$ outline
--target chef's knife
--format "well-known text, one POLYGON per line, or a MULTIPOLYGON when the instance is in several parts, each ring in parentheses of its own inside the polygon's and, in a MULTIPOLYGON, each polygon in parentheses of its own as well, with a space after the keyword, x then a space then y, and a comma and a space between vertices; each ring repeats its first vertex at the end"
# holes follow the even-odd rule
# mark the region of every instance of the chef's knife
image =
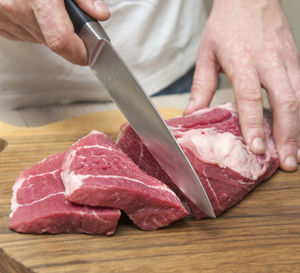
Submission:
POLYGON ((66 8, 73 23, 75 31, 83 41, 87 49, 89 60, 89 65, 101 83, 103 88, 107 90, 113 100, 149 150, 161 166, 180 190, 199 208, 208 215, 215 218, 214 211, 205 191, 198 177, 190 163, 162 118, 150 99, 132 73, 112 46, 109 38, 100 23, 83 12, 73 0, 65 0, 66 8))

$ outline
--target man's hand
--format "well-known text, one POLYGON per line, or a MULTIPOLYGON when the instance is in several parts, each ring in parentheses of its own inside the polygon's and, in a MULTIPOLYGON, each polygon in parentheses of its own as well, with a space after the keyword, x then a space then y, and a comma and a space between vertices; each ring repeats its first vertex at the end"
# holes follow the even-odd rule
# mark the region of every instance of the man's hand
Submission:
MULTIPOLYGON (((300 69, 297 49, 286 19, 282 11, 279 0, 215 0, 211 14, 209 18, 200 44, 193 84, 191 91, 190 102, 184 113, 188 114, 209 104, 216 89, 219 72, 223 71, 228 77, 232 84, 237 104, 242 132, 246 142, 254 153, 260 154, 265 151, 265 141, 263 127, 263 112, 261 86, 266 89, 273 114, 273 136, 280 159, 280 165, 283 170, 292 171, 296 169, 297 165, 297 150, 300 146, 299 129, 300 112, 299 108, 300 96, 300 69)), ((298 161, 300 161, 300 149, 298 155, 298 161)))
MULTIPOLYGON (((0 0, 0 35, 12 40, 45 44, 49 48, 69 61, 75 64, 83 65, 87 65, 87 56, 86 49, 82 41, 74 32, 73 26, 66 10, 63 0, 0 0)), ((76 0, 77 4, 88 14, 98 20, 105 20, 110 17, 110 13, 102 1, 98 0, 76 0)))

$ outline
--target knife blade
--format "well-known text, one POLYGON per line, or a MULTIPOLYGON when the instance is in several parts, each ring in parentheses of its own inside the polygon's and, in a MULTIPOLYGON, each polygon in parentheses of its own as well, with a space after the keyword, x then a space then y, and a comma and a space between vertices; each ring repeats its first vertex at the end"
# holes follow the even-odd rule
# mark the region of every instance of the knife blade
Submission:
POLYGON ((128 67, 111 44, 108 36, 98 21, 92 18, 81 10, 77 4, 72 0, 65 0, 65 5, 74 26, 75 31, 83 41, 87 49, 89 60, 89 65, 103 87, 108 93, 134 129, 144 144, 175 184, 191 201, 195 205, 208 215, 215 218, 215 214, 213 208, 202 184, 192 166, 156 108, 144 90, 128 67))

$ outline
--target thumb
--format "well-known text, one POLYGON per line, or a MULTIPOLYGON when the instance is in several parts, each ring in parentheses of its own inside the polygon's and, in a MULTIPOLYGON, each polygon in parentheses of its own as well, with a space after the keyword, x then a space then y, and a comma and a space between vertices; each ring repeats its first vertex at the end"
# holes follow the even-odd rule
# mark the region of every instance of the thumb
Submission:
POLYGON ((190 97, 189 102, 184 112, 184 115, 190 114, 195 111, 208 106, 216 90, 218 82, 218 66, 214 56, 212 52, 208 49, 201 50, 200 47, 199 51, 191 89, 191 93, 190 97))
POLYGON ((100 21, 104 21, 110 18, 110 13, 108 9, 102 0, 76 0, 76 2, 82 10, 95 19, 100 21))

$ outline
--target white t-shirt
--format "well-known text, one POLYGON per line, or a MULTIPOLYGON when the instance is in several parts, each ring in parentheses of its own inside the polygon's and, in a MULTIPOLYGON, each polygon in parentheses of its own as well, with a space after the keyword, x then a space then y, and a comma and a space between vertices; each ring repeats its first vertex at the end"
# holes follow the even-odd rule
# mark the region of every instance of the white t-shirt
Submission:
MULTIPOLYGON (((131 69, 149 95, 154 94, 170 84, 183 75, 194 65, 195 59, 206 17, 203 0, 106 0, 105 2, 112 14, 110 19, 102 24, 109 36, 112 43, 131 69)), ((60 103, 69 103, 75 101, 108 101, 109 97, 106 92, 102 90, 96 78, 89 68, 71 64, 42 45, 12 41, 0 37, 0 109, 60 103)))

